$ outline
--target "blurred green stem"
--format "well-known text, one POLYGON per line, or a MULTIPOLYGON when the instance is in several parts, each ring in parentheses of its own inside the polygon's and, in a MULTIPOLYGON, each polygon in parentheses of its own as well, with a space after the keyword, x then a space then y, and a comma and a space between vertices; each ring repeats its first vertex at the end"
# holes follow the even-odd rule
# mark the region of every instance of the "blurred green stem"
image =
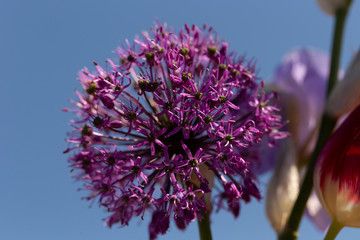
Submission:
POLYGON ((330 226, 324 239, 325 240, 334 240, 340 231, 343 227, 343 225, 342 225, 336 221, 333 220, 330 226))
MULTIPOLYGON (((324 114, 321 120, 321 124, 319 132, 319 136, 313 153, 310 158, 306 174, 300 190, 299 195, 295 203, 284 230, 278 237, 279 240, 293 240, 297 239, 297 233, 306 205, 308 199, 311 193, 313 186, 313 174, 317 158, 326 142, 332 133, 336 123, 336 119, 325 114, 324 114)), ((332 47, 331 63, 327 91, 327 98, 337 82, 339 65, 340 60, 343 33, 345 22, 349 7, 350 7, 352 0, 348 0, 347 5, 343 8, 337 10, 336 15, 332 47)))
POLYGON ((208 214, 204 212, 202 214, 203 217, 200 221, 198 218, 198 225, 200 237, 200 240, 212 240, 212 237, 210 223, 210 219, 209 214, 208 214))

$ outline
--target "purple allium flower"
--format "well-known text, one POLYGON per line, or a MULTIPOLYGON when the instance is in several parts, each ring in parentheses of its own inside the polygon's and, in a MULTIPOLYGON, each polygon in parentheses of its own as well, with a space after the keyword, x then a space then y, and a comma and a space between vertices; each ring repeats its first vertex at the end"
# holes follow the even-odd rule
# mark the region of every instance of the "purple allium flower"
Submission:
POLYGON ((255 75, 254 64, 237 55, 233 52, 229 53, 227 43, 219 41, 212 29, 185 26, 178 34, 169 31, 165 25, 156 25, 151 34, 143 33, 141 39, 136 39, 115 51, 120 58, 119 65, 108 59, 104 69, 95 63, 96 73, 91 73, 85 67, 78 76, 84 90, 76 93, 78 100, 74 102, 78 119, 72 122, 74 129, 70 134, 69 141, 72 145, 73 156, 69 158, 73 170, 79 170, 76 176, 85 182, 85 187, 90 193, 87 199, 98 199, 99 204, 105 207, 111 215, 107 219, 108 227, 116 224, 127 225, 133 216, 143 216, 146 211, 153 213, 149 227, 150 239, 155 239, 158 234, 164 234, 169 227, 170 218, 173 218, 180 229, 185 229, 188 224, 197 218, 201 219, 204 212, 210 213, 212 204, 230 210, 236 218, 240 212, 240 200, 247 202, 252 198, 261 199, 260 193, 256 185, 256 176, 250 167, 255 164, 258 152, 258 143, 264 141, 271 145, 277 140, 288 135, 280 130, 283 125, 276 106, 276 97, 275 93, 265 94, 262 82, 255 75))

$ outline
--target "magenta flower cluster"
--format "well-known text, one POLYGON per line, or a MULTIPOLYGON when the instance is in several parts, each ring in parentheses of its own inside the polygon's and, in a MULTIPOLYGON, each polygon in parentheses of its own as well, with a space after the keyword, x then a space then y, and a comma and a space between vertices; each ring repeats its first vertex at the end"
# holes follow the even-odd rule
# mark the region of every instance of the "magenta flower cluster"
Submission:
POLYGON ((86 199, 95 199, 112 214, 106 219, 108 227, 116 224, 127 225, 134 215, 143 217, 147 211, 153 215, 149 227, 150 239, 155 239, 158 234, 164 234, 169 227, 171 217, 181 230, 197 218, 201 219, 204 213, 210 213, 212 206, 229 209, 237 218, 240 210, 240 200, 247 202, 253 197, 260 199, 253 167, 257 165, 259 142, 273 144, 276 139, 282 138, 287 134, 279 130, 283 125, 276 106, 276 97, 274 93, 266 94, 263 89, 263 83, 255 76, 254 64, 228 50, 228 44, 218 40, 212 28, 185 25, 178 35, 172 32, 164 25, 156 25, 150 34, 143 32, 142 36, 116 50, 116 54, 120 57, 119 64, 108 59, 105 68, 94 62, 96 70, 93 74, 85 68, 78 75, 84 90, 76 93, 79 100, 73 102, 76 108, 68 111, 74 111, 78 118, 70 123, 75 129, 68 135, 71 146, 66 152, 72 151, 73 155, 69 159, 72 168, 77 172, 76 176, 85 182, 84 186, 90 193, 86 199))

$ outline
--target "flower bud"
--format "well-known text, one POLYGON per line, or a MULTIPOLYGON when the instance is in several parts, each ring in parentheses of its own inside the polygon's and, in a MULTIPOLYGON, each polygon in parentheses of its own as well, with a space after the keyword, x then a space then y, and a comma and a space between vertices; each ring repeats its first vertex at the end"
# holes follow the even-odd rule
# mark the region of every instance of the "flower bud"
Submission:
POLYGON ((314 187, 323 206, 333 220, 345 226, 356 227, 360 227, 360 139, 360 104, 348 117, 333 134, 324 147, 320 155, 314 171, 314 187))
POLYGON ((348 68, 345 73, 344 79, 336 85, 329 98, 326 105, 326 112, 331 116, 335 117, 339 117, 353 110, 360 102, 360 90, 359 92, 360 86, 360 49, 353 58, 348 68))
POLYGON ((330 15, 335 15, 336 11, 340 8, 345 7, 348 1, 349 0, 317 0, 317 1, 321 8, 324 12, 330 15))
POLYGON ((298 195, 300 182, 300 178, 298 170, 296 164, 297 159, 295 149, 292 143, 288 139, 287 143, 280 155, 272 177, 267 188, 266 203, 266 210, 267 216, 272 226, 277 233, 281 233, 284 227, 298 195))

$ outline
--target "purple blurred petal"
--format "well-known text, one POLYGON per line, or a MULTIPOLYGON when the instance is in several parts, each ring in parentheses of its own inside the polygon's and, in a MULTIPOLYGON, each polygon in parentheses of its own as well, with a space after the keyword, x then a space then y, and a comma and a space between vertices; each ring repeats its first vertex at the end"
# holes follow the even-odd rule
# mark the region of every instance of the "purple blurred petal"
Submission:
POLYGON ((318 122, 323 111, 327 79, 329 68, 329 59, 328 55, 318 50, 311 48, 300 48, 286 55, 276 70, 271 82, 273 83, 280 92, 280 105, 288 111, 287 115, 289 119, 294 119, 290 124, 295 143, 301 148, 306 144, 309 137, 318 122), (296 116, 291 117, 291 114, 296 114, 296 116))
POLYGON ((306 212, 306 216, 310 218, 317 228, 324 232, 326 232, 329 227, 331 223, 331 219, 326 212, 322 206, 315 192, 313 191, 308 200, 307 205, 306 212))

